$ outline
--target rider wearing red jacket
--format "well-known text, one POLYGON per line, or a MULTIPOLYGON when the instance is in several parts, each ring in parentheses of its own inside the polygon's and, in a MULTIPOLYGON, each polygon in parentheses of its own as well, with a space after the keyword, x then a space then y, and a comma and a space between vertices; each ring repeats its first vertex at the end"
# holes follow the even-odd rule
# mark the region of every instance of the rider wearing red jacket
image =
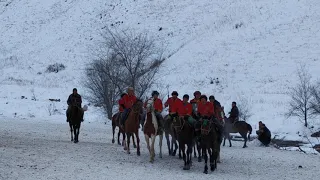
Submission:
POLYGON ((181 103, 179 108, 178 109, 178 115, 183 117, 188 116, 192 116, 192 105, 188 102, 189 98, 189 95, 185 94, 183 97, 183 103, 181 103))
POLYGON ((202 95, 200 99, 201 100, 198 104, 198 113, 202 118, 211 119, 213 116, 214 118, 215 113, 214 112, 214 108, 213 104, 207 101, 207 96, 203 95, 202 95))
POLYGON ((166 101, 164 105, 166 106, 164 107, 168 107, 169 105, 169 115, 172 117, 177 115, 179 106, 180 106, 182 102, 178 97, 178 93, 175 91, 173 91, 171 95, 173 96, 171 97, 166 101))
MULTIPOLYGON (((161 113, 163 109, 163 105, 161 99, 158 98, 159 94, 159 92, 157 91, 153 91, 152 94, 153 102, 153 106, 154 110, 157 120, 158 124, 160 129, 163 129, 164 125, 163 121, 163 117, 162 117, 161 113)), ((146 109, 147 105, 148 100, 147 100, 144 105, 144 109, 145 107, 146 109)))
POLYGON ((137 100, 136 96, 134 94, 134 89, 131 87, 130 86, 127 90, 127 94, 122 97, 119 101, 119 105, 123 107, 124 109, 124 110, 121 120, 121 124, 124 125, 126 119, 133 105, 137 100))

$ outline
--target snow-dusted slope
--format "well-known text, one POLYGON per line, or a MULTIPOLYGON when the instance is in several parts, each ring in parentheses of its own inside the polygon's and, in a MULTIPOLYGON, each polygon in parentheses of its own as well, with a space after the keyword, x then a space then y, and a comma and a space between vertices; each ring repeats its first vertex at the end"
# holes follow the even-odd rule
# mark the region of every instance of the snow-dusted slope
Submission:
MULTIPOLYGON (((133 28, 139 31, 146 31, 159 40, 159 44, 167 49, 167 53, 176 52, 172 57, 165 62, 160 75, 162 87, 170 83, 170 91, 178 90, 181 95, 188 92, 191 96, 194 90, 199 90, 208 94, 214 94, 219 101, 229 109, 232 101, 238 101, 242 98, 246 98, 250 102, 253 114, 249 122, 254 125, 261 120, 269 126, 273 133, 288 133, 292 135, 301 130, 300 125, 295 119, 285 120, 283 114, 287 108, 288 98, 285 94, 290 86, 296 82, 294 71, 300 61, 308 63, 311 72, 315 78, 319 77, 318 69, 320 62, 317 56, 319 52, 319 2, 315 0, 306 0, 302 1, 294 0, 227 0, 177 1, 123 0, 119 1, 113 0, 108 1, 100 0, 93 1, 87 0, 31 0, 27 1, 19 0, 6 0, 0 2, 0 80, 1 84, 0 93, 1 103, 0 114, 10 117, 43 117, 64 121, 65 100, 74 86, 78 87, 80 94, 85 95, 81 82, 85 64, 90 61, 91 51, 98 42, 104 27, 133 28), (66 64, 66 70, 56 73, 45 73, 47 66, 56 62, 66 64), (50 105, 48 98, 60 98, 62 102, 54 104, 58 111, 54 116, 49 117, 47 110, 50 105), (219 85, 209 83, 211 78, 219 78, 219 85), (33 88, 38 101, 31 101, 33 88), (24 95, 29 99, 20 99, 24 95)), ((93 121, 104 118, 91 107, 86 115, 88 120, 93 121)))

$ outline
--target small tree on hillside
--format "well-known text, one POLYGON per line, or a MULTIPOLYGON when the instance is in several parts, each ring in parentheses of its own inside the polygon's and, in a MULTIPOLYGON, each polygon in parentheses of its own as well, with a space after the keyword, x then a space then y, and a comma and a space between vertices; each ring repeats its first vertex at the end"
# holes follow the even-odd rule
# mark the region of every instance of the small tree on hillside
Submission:
POLYGON ((239 118, 245 121, 246 121, 253 115, 252 113, 252 109, 251 111, 252 107, 251 104, 252 104, 248 99, 242 96, 241 95, 238 99, 237 105, 239 110, 239 118))
POLYGON ((311 94, 312 98, 311 103, 311 110, 313 115, 320 115, 320 82, 318 82, 317 85, 313 86, 311 90, 311 94))
POLYGON ((311 76, 308 71, 305 64, 301 64, 297 72, 298 78, 298 82, 295 87, 291 88, 291 90, 290 94, 291 100, 289 104, 289 110, 287 114, 286 113, 287 117, 291 117, 293 116, 297 117, 302 121, 304 122, 304 126, 307 127, 308 125, 308 120, 312 115, 311 108, 311 104, 310 104, 312 96, 311 93, 312 91, 311 76))
POLYGON ((105 34, 103 34, 103 41, 99 51, 96 54, 96 59, 86 68, 87 75, 86 86, 89 90, 91 95, 90 102, 102 105, 110 120, 112 117, 113 106, 116 105, 117 101, 122 93, 130 86, 134 88, 138 98, 141 98, 155 82, 154 78, 158 71, 161 64, 164 60, 162 51, 157 48, 154 40, 150 39, 145 33, 135 33, 131 30, 127 30, 118 32, 112 32, 111 30, 107 30, 105 34))
POLYGON ((164 60, 163 55, 163 51, 156 46, 155 40, 151 39, 146 33, 142 33, 138 34, 131 30, 125 30, 118 32, 112 32, 109 28, 104 36, 105 45, 111 52, 113 54, 117 55, 117 57, 119 64, 123 69, 122 74, 118 79, 119 83, 129 86, 133 87, 135 90, 137 98, 141 98, 144 94, 154 83, 154 78, 158 71, 161 64, 164 60))

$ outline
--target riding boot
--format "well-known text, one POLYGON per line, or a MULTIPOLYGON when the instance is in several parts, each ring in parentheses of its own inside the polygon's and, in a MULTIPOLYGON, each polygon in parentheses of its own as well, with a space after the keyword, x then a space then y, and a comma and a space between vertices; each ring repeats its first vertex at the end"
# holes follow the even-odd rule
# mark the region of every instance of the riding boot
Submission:
POLYGON ((159 112, 155 112, 156 118, 157 119, 158 127, 159 131, 162 131, 164 127, 163 119, 161 114, 159 112))

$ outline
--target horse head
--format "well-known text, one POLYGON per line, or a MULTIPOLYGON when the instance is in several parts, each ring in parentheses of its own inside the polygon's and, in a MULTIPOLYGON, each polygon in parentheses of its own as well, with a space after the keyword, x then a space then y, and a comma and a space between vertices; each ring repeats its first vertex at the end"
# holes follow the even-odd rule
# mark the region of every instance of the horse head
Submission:
POLYGON ((175 116, 177 117, 173 117, 173 119, 172 124, 175 129, 177 132, 181 132, 182 129, 185 123, 185 121, 184 117, 180 116, 175 116))
POLYGON ((152 98, 148 100, 146 105, 146 109, 147 113, 155 111, 154 110, 154 108, 153 103, 154 105, 154 101, 152 98))
POLYGON ((143 104, 142 100, 138 99, 137 100, 134 104, 133 103, 132 109, 134 113, 142 113, 142 108, 143 110, 142 106, 143 108, 143 104))
POLYGON ((209 134, 213 128, 212 129, 213 124, 211 120, 207 119, 203 119, 199 122, 201 122, 201 134, 206 136, 209 135, 209 134))

